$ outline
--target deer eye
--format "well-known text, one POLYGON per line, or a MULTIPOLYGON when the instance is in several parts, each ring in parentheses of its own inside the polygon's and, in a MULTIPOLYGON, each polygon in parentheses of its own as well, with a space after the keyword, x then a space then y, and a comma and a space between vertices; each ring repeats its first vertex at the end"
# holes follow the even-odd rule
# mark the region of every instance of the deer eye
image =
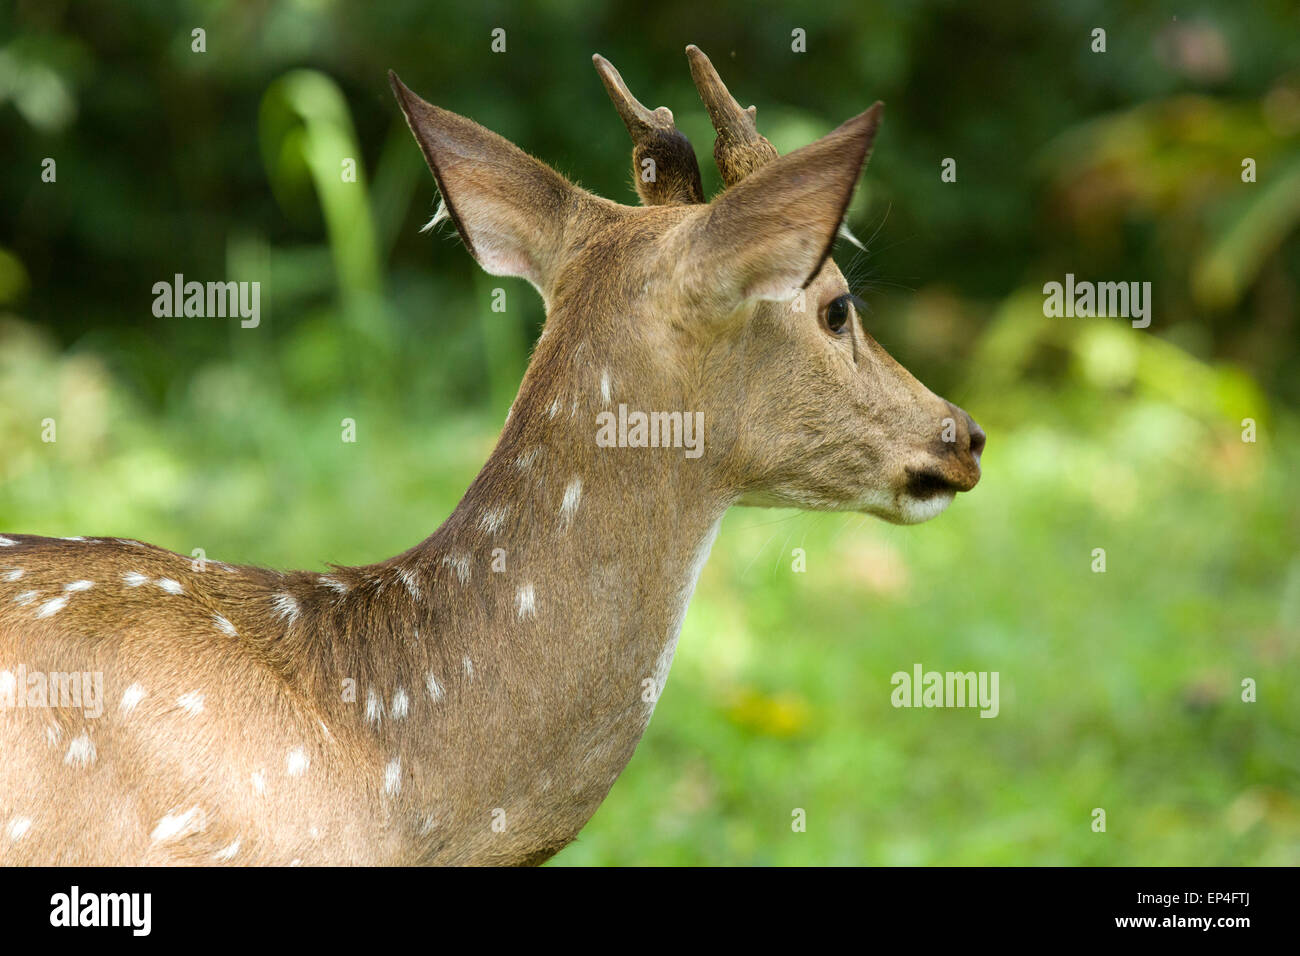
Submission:
POLYGON ((831 301, 826 310, 826 323, 831 332, 840 333, 848 319, 850 311, 851 294, 845 294, 831 301))

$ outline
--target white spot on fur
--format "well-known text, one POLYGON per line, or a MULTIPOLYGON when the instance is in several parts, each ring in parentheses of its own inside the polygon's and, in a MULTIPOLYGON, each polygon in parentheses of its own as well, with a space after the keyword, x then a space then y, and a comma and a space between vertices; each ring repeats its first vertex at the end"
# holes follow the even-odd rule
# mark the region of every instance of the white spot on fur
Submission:
POLYGON ((426 681, 426 685, 430 696, 435 703, 440 702, 444 699, 444 691, 442 686, 433 673, 428 673, 426 681))
POLYGON ((562 526, 567 529, 571 524, 580 503, 582 491, 582 481, 580 477, 574 477, 564 491, 560 511, 560 518, 562 526))
POLYGON ((318 578, 318 584, 325 587, 332 589, 340 593, 347 593, 350 587, 345 583, 333 577, 323 575, 318 578))
POLYGON ((69 536, 61 538, 62 540, 69 541, 84 541, 87 539, 83 536, 69 536))
POLYGON ((123 713, 131 713, 143 699, 146 695, 145 689, 138 683, 132 683, 123 693, 119 707, 123 713))
POLYGON ((608 370, 603 370, 600 385, 602 401, 607 405, 611 402, 611 385, 610 376, 608 370))
POLYGON ((381 724, 383 716, 383 705, 380 699, 374 690, 370 689, 367 693, 366 709, 365 714, 366 720, 377 727, 381 724))
POLYGON ((64 589, 67 592, 79 592, 91 589, 94 585, 93 581, 83 579, 67 584, 64 589))
POLYGON ((148 582, 148 576, 138 572, 128 572, 123 575, 123 581, 126 586, 131 587, 138 587, 148 582))
POLYGON ((173 812, 163 817, 156 826, 151 835, 151 839, 155 842, 160 842, 175 839, 193 833, 202 832, 206 827, 206 815, 202 809, 196 806, 182 813, 173 812))
POLYGON ((562 404, 559 396, 557 396, 550 405, 549 410, 549 417, 553 419, 558 412, 562 404))
POLYGON ((51 723, 46 726, 46 733, 47 745, 51 747, 57 746, 61 739, 63 734, 62 728, 57 724, 51 723))
POLYGON ((14 540, 4 536, 0 536, 0 547, 4 547, 13 546, 18 543, 14 540))
POLYGON ((266 791, 266 783, 264 774, 261 770, 251 774, 250 782, 255 793, 259 795, 265 795, 266 791))
POLYGON ((468 558, 464 556, 454 557, 450 555, 445 555, 442 560, 442 565, 451 567, 461 585, 465 585, 470 580, 470 567, 468 558))
POLYGON ((183 586, 177 581, 170 578, 159 578, 154 582, 156 586, 165 592, 175 595, 183 594, 183 586))
POLYGON ((87 733, 83 733, 72 739, 64 759, 64 763, 71 766, 87 767, 96 760, 96 749, 94 744, 90 739, 87 733))
POLYGON ((16 685, 16 678, 14 674, 8 670, 0 671, 0 694, 4 694, 7 698, 15 693, 16 685))
POLYGON ((495 534, 505 522, 509 509, 504 507, 484 509, 480 517, 479 524, 480 529, 490 534, 495 534))
POLYGON ((469 657, 465 656, 462 662, 465 675, 467 679, 472 680, 475 672, 473 663, 469 657))
POLYGON ((419 600, 423 598, 423 594, 420 587, 418 579, 414 571, 407 568, 401 568, 396 572, 409 592, 414 599, 419 600))
POLYGON ((517 592, 517 615, 519 620, 536 617, 535 597, 534 586, 530 583, 520 587, 517 592))
POLYGON ((400 758, 395 758, 385 767, 384 780, 384 790, 386 794, 394 795, 401 791, 401 763, 400 758))
POLYGON ((299 605, 296 599, 290 594, 286 592, 278 592, 272 599, 273 610, 282 619, 287 618, 291 624, 299 614, 299 605))
POLYGON ((310 764, 310 759, 304 749, 300 747, 292 750, 287 754, 286 761, 286 772, 291 776, 302 776, 306 771, 310 764))
POLYGON ((219 614, 214 614, 212 617, 214 623, 219 630, 231 637, 238 637, 237 631, 233 624, 226 618, 219 614))
POLYGON ((236 838, 232 843, 218 851, 212 857, 218 861, 229 861, 237 854, 241 846, 241 839, 236 838))
POLYGON ((192 716, 202 713, 204 709, 204 697, 201 693, 194 691, 185 693, 179 697, 176 702, 179 707, 186 711, 192 716))
POLYGON ((24 574, 24 570, 20 568, 16 568, 9 571, 5 576, 5 580, 8 582, 14 582, 20 579, 24 574))
POLYGON ((15 596, 14 602, 20 606, 24 606, 33 602, 40 592, 34 590, 30 590, 21 593, 15 596))
POLYGON ((535 463, 540 453, 540 448, 534 447, 518 456, 515 461, 516 467, 522 472, 526 472, 530 470, 535 463))
POLYGON ((36 615, 37 619, 49 617, 57 613, 69 602, 67 596, 61 596, 45 602, 38 610, 36 615))
POLYGON ((391 706, 391 714, 394 719, 401 719, 407 716, 409 709, 409 697, 404 689, 399 688, 394 694, 391 706))
POLYGON ((9 838, 13 843, 21 840, 30 829, 32 824, 31 818, 25 817, 15 817, 10 822, 8 829, 9 838))

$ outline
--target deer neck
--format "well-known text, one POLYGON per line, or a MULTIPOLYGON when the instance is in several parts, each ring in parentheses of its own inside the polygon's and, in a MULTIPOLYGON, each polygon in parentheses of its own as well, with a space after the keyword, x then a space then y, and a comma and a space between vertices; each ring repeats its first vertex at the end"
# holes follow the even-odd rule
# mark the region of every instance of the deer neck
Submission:
POLYGON ((627 447, 618 447, 619 404, 633 423, 635 411, 695 413, 684 391, 660 382, 655 391, 636 389, 625 367, 582 360, 586 350, 579 345, 560 363, 544 336, 494 453, 449 519, 429 540, 393 562, 423 568, 433 583, 428 640, 419 641, 432 705, 420 710, 423 733, 411 737, 423 751, 408 755, 433 816, 425 821, 431 851, 448 859, 511 861, 547 856, 576 836, 631 757, 665 682, 690 597, 731 497, 714 481, 706 455, 691 457, 685 447, 638 447, 636 433, 625 434, 627 447), (616 446, 598 444, 598 414, 614 415, 616 446), (439 845, 437 831, 457 834, 458 845, 439 845))

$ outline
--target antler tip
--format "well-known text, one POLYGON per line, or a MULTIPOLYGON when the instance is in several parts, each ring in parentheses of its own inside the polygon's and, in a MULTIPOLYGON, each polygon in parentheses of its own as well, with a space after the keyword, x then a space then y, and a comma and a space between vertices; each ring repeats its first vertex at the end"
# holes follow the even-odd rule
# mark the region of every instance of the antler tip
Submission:
POLYGON ((622 86, 621 76, 611 62, 596 52, 592 57, 592 62, 602 79, 608 87, 611 81, 617 86, 622 86))

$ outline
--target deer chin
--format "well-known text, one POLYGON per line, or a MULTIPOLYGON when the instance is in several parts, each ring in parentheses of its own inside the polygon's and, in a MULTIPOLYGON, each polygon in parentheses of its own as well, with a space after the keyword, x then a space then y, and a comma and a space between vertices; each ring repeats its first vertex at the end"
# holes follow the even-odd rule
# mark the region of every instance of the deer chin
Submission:
POLYGON ((893 492, 875 489, 861 493, 849 501, 831 502, 816 496, 768 492, 748 492, 733 503, 743 507, 762 507, 795 508, 808 511, 854 512, 868 514, 895 525, 910 525, 924 523, 941 514, 956 499, 956 489, 937 489, 914 493, 908 490, 893 492))
POLYGON ((910 525, 923 523, 939 515, 952 503, 956 496, 956 489, 938 489, 917 493, 905 489, 892 493, 880 491, 874 491, 861 495, 858 499, 838 510, 852 511, 869 514, 890 523, 900 525, 910 525))
POLYGON ((937 492, 925 497, 915 497, 906 493, 899 495, 897 513, 898 517, 893 522, 906 525, 923 523, 941 514, 955 499, 956 491, 937 492))

